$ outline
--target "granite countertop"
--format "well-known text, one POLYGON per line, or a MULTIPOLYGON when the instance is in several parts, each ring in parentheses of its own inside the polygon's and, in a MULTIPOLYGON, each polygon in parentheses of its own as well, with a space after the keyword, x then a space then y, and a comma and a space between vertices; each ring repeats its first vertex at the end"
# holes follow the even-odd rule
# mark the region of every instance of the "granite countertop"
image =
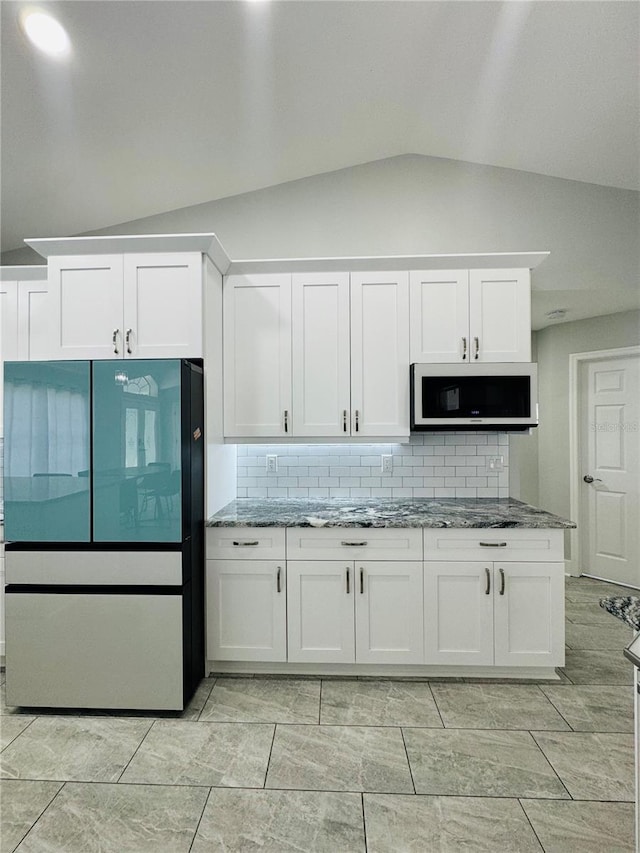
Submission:
POLYGON ((640 598, 635 596, 611 596, 600 600, 600 606, 610 613, 623 621, 630 626, 636 631, 640 631, 640 598))
POLYGON ((415 499, 372 498, 298 499, 258 499, 244 498, 232 501, 207 521, 207 527, 332 527, 397 528, 425 527, 430 528, 572 528, 576 526, 573 522, 513 499, 475 499, 471 498, 415 499))

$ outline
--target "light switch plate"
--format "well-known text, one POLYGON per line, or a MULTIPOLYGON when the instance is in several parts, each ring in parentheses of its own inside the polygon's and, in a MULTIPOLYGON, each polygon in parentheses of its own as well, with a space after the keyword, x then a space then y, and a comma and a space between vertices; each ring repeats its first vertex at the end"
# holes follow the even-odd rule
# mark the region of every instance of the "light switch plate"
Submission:
POLYGON ((499 456, 488 457, 487 464, 487 471, 496 473, 504 471, 504 456, 501 455, 499 456))
POLYGON ((266 473, 277 473, 278 469, 278 458, 276 454, 267 454, 266 457, 266 473))
POLYGON ((381 454, 381 472, 384 474, 391 474, 393 470, 393 458, 391 454, 381 454))

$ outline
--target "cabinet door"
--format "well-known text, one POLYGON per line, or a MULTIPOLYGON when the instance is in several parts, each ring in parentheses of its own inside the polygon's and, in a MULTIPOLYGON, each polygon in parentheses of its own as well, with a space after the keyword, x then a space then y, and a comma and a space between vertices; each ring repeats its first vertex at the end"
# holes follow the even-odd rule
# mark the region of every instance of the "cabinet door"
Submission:
POLYGON ((291 274, 265 274, 261 275, 234 275, 226 278, 224 288, 224 411, 226 436, 286 436, 292 434, 293 425, 291 407, 291 274))
POLYGON ((339 561, 287 561, 287 598, 288 658, 289 662, 353 663, 355 659, 354 604, 354 563, 339 561))
POLYGON ((422 562, 356 562, 356 661, 360 663, 391 664, 423 664, 423 611, 422 562))
POLYGON ((51 349, 50 330, 52 311, 52 305, 49 299, 48 281, 38 281, 18 282, 18 359, 23 360, 46 360, 51 349))
POLYGON ((292 283, 293 342, 293 412, 294 434, 302 436, 341 436, 350 433, 349 273, 345 273, 294 275, 292 283))
POLYGON ((208 642, 207 657, 211 660, 257 661, 286 661, 286 606, 285 561, 237 560, 206 560, 207 588, 206 618, 208 642))
POLYGON ((0 281, 0 355, 3 361, 10 361, 19 359, 18 334, 18 283, 14 281, 0 281))
POLYGON ((564 665, 564 563, 505 562, 494 564, 494 579, 495 662, 496 666, 512 666, 535 665, 556 667, 564 665))
POLYGON ((467 270, 434 270, 430 271, 411 271, 410 276, 410 363, 460 362, 469 360, 469 313, 468 282, 469 274, 467 270))
POLYGON ((202 358, 202 257, 200 253, 146 253, 124 255, 124 303, 125 357, 138 358, 202 358))
POLYGON ((121 255, 91 255, 87 256, 57 256, 49 259, 48 269, 50 300, 55 309, 51 314, 50 327, 51 349, 47 357, 51 359, 101 359, 122 357, 124 348, 123 299, 123 259, 121 255))
POLYGON ((357 273, 351 274, 351 373, 352 435, 373 436, 409 436, 409 321, 408 272, 357 273))
POLYGON ((427 561, 424 565, 425 664, 493 665, 494 660, 492 570, 492 562, 461 562, 427 561))
POLYGON ((471 270, 469 276, 469 303, 471 360, 490 362, 527 362, 531 360, 530 273, 528 269, 499 269, 495 270, 471 270))

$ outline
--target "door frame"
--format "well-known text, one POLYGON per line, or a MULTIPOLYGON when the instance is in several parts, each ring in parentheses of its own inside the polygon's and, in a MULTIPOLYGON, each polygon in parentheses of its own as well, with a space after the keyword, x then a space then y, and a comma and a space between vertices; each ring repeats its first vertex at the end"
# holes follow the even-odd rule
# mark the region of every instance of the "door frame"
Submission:
MULTIPOLYGON (((579 474, 580 469, 581 435, 579 417, 581 401, 580 388, 580 369, 586 362, 622 358, 636 355, 640 356, 640 345, 619 348, 575 353, 569 354, 569 433, 570 517, 580 522, 582 509, 580 498, 581 494, 579 474)), ((579 527, 570 530, 570 539, 571 559, 566 561, 566 574, 580 576, 582 531, 579 527)))

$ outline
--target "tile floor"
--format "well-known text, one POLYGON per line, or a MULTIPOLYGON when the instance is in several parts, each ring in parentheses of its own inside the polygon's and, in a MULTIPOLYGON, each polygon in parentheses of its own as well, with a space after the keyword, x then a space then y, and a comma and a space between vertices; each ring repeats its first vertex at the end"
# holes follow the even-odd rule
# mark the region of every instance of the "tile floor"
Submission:
POLYGON ((457 853, 463 851, 574 853, 633 851, 633 712, 632 669, 621 654, 632 632, 599 608, 598 599, 617 588, 584 578, 567 580, 567 661, 562 682, 533 684, 475 682, 206 678, 182 717, 25 711, 2 706, 1 820, 0 851, 26 853, 211 853, 217 851, 364 853, 457 853))

